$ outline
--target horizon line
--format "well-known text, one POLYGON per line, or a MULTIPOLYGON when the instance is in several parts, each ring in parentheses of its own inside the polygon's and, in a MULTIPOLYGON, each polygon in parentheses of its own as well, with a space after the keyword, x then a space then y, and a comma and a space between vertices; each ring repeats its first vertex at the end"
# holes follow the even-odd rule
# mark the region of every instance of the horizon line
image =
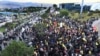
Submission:
MULTIPOLYGON (((23 2, 11 1, 0 1, 1 2, 12 2, 23 3, 42 3, 43 5, 43 2, 23 2)), ((63 3, 58 3, 57 4, 68 3, 79 3, 80 4, 82 2, 61 2, 63 3)), ((85 4, 88 3, 100 3, 100 2, 85 2, 85 4)), ((44 4, 56 4, 56 3, 45 3, 44 1, 44 4)))

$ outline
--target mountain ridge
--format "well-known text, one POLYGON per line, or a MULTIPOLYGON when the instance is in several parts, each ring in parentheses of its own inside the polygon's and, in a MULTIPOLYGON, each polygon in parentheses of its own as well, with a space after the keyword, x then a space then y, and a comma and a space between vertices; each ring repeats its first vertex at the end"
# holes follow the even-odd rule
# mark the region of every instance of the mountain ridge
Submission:
POLYGON ((38 3, 27 2, 23 3, 19 2, 15 2, 5 1, 0 1, 0 8, 14 8, 27 7, 31 6, 36 7, 41 7, 41 5, 44 7, 48 7, 53 5, 51 4, 38 3))

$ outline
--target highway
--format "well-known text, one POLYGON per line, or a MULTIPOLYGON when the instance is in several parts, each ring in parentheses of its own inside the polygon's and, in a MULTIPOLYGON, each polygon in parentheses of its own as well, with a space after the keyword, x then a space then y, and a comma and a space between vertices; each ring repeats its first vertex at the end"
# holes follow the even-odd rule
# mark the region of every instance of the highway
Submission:
MULTIPOLYGON (((22 37, 22 28, 25 28, 22 26, 26 26, 30 27, 31 26, 25 24, 31 24, 31 25, 36 24, 34 23, 38 21, 38 15, 34 13, 33 12, 30 16, 25 19, 24 19, 23 23, 22 23, 15 28, 9 31, 4 34, 4 38, 2 39, 6 38, 10 38, 8 37, 10 36, 14 37, 16 41, 19 41, 21 39, 23 42, 24 40, 22 37), (17 33, 17 35, 15 36, 12 34, 17 33), (32 23, 30 23, 30 22, 31 22, 32 23)), ((9 43, 11 43, 12 39, 9 40, 9 41, 2 41, 2 44, 0 44, 2 50, 3 50, 7 47, 5 45, 4 47, 4 43, 6 42, 8 47, 9 43)), ((27 35, 26 37, 28 37, 27 35)))

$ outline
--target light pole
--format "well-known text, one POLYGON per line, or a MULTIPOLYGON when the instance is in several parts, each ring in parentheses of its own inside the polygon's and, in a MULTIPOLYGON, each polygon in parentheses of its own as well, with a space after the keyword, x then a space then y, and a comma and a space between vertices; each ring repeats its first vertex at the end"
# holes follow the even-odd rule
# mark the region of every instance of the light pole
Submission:
POLYGON ((80 18, 82 18, 82 14, 84 5, 84 0, 82 0, 81 5, 80 16, 80 18))

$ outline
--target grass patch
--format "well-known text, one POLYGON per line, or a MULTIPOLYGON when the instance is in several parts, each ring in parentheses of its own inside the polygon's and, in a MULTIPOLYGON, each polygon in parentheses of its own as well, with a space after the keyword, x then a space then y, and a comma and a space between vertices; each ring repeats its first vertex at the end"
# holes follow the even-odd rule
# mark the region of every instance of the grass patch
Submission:
POLYGON ((0 32, 4 32, 6 28, 7 27, 2 26, 4 27, 0 27, 0 32))
POLYGON ((98 17, 99 18, 100 17, 100 13, 93 13, 89 12, 91 13, 86 12, 82 13, 82 18, 78 18, 80 17, 80 13, 74 12, 72 12, 68 15, 73 19, 79 19, 81 21, 87 21, 87 20, 92 18, 93 17, 98 17), (92 15, 89 15, 90 14, 92 15))

